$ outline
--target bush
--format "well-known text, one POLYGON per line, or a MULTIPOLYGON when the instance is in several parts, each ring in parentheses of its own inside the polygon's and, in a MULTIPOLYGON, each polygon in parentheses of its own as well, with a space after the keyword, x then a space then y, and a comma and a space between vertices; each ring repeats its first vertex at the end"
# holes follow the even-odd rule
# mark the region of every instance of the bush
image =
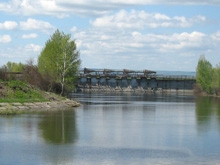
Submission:
POLYGON ((42 78, 41 74, 39 72, 38 67, 33 64, 33 60, 30 59, 27 63, 27 64, 23 66, 23 72, 22 72, 24 79, 24 81, 31 85, 33 85, 43 90, 47 91, 49 88, 48 89, 49 84, 49 80, 48 82, 47 80, 42 78))

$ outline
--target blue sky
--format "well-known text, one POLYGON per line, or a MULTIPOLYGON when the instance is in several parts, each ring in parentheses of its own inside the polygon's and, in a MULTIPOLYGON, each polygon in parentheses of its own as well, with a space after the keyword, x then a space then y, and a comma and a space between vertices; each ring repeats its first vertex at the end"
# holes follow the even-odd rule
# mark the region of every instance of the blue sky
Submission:
POLYGON ((123 69, 144 70, 144 69, 174 71, 195 71, 200 55, 205 55, 207 60, 211 62, 214 68, 220 61, 220 0, 210 0, 206 2, 203 0, 189 0, 183 1, 179 0, 175 1, 167 0, 107 0, 103 1, 99 0, 40 0, 36 1, 28 0, 1 0, 0 5, 0 66, 5 65, 8 61, 25 63, 28 59, 33 58, 36 63, 39 55, 46 42, 56 29, 71 34, 72 38, 76 41, 82 62, 81 67, 94 68, 123 69))

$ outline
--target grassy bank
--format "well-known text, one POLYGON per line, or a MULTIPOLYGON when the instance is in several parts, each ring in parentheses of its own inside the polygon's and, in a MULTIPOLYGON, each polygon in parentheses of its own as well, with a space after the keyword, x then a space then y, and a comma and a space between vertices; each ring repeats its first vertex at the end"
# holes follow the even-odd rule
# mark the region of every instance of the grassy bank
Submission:
POLYGON ((24 112, 47 110, 53 110, 66 108, 71 107, 75 107, 80 105, 78 102, 71 100, 56 94, 40 90, 34 86, 25 83, 21 81, 16 80, 8 81, 4 81, 0 80, 0 115, 10 115, 19 114, 24 112))
POLYGON ((8 81, 4 81, 0 80, 0 102, 5 102, 9 103, 16 102, 22 103, 27 102, 41 102, 48 101, 48 100, 47 96, 46 98, 43 91, 41 91, 33 86, 26 84, 23 82, 16 80, 8 81))

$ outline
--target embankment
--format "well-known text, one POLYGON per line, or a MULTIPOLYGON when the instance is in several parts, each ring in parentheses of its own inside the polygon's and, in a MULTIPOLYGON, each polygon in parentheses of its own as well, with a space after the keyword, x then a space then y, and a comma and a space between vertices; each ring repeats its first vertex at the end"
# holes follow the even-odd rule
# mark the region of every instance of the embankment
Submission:
POLYGON ((72 100, 66 99, 65 100, 55 101, 42 102, 26 103, 21 103, 17 102, 13 103, 0 103, 0 114, 4 115, 17 114, 26 112, 41 111, 52 111, 61 110, 73 107, 77 107, 80 106, 80 103, 72 100))

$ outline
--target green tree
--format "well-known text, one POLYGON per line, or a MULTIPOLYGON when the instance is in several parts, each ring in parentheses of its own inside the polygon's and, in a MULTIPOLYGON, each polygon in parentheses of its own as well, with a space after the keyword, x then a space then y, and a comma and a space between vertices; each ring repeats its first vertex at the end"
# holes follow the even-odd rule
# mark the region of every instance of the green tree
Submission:
POLYGON ((198 63, 196 71, 196 81, 200 88, 206 92, 210 94, 212 91, 211 85, 212 83, 213 75, 213 71, 211 63, 208 61, 206 59, 204 55, 201 55, 199 60, 198 63))
POLYGON ((38 59, 38 65, 39 71, 43 76, 48 78, 51 83, 51 86, 55 81, 55 83, 59 83, 61 86, 61 93, 62 95, 64 91, 64 87, 67 88, 72 88, 75 80, 75 76, 78 71, 80 65, 79 52, 78 50, 77 52, 76 44, 74 40, 71 40, 71 35, 69 34, 63 34, 65 33, 58 31, 60 30, 56 30, 54 34, 51 37, 46 43, 38 59))
POLYGON ((13 62, 8 61, 10 62, 6 62, 8 63, 4 66, 7 72, 22 72, 23 70, 23 66, 25 66, 21 63, 17 63, 13 62))
POLYGON ((216 68, 213 68, 213 78, 211 86, 214 92, 214 93, 218 95, 220 91, 220 65, 217 65, 216 68))

